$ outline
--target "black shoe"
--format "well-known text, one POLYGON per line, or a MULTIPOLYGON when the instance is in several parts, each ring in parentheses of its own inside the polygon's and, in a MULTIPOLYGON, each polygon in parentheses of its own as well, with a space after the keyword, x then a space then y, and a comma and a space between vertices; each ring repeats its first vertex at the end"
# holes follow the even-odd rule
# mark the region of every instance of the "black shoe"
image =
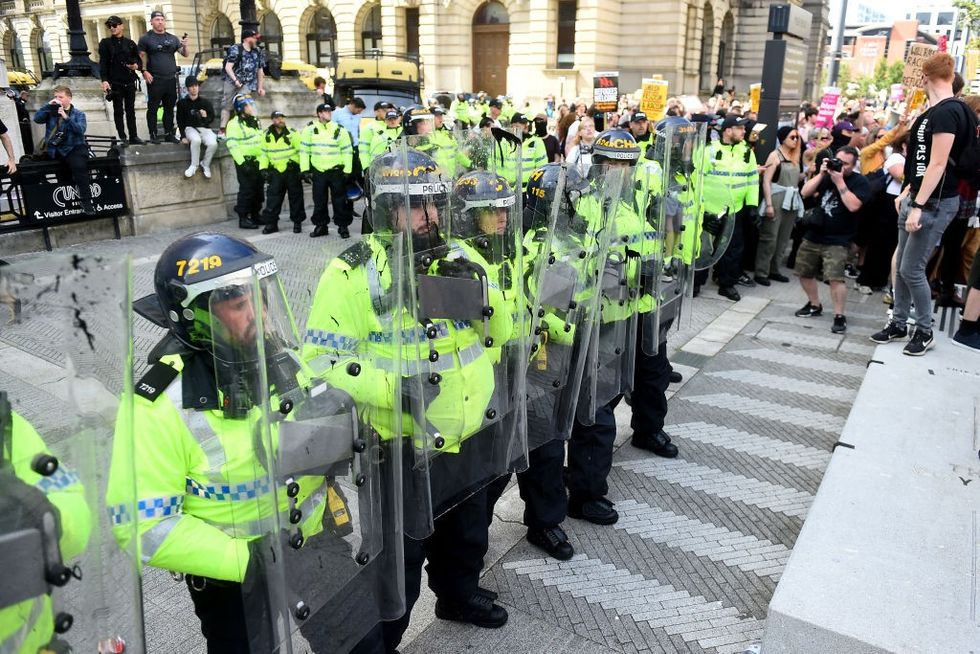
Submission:
POLYGON ((770 273, 768 277, 769 281, 774 281, 782 283, 787 283, 790 281, 789 277, 780 273, 770 273))
POLYGON ((163 142, 167 143, 176 144, 180 144, 180 137, 176 134, 172 132, 166 132, 163 138, 163 142))
POLYGON ((142 145, 146 143, 146 141, 145 141, 140 138, 136 136, 135 136, 128 138, 128 143, 131 145, 142 145))
POLYGON ((832 325, 831 330, 834 333, 842 333, 846 332, 847 326, 846 321, 846 317, 841 314, 835 314, 832 325))
POLYGON ((152 131, 149 135, 149 139, 151 144, 160 144, 161 142, 160 138, 157 133, 153 132, 152 131))
POLYGON ((671 371, 669 378, 669 382, 672 384, 677 384, 683 381, 683 375, 679 372, 675 371, 671 371))
POLYGON ((666 458, 675 458, 678 454, 678 448, 670 442, 669 438, 662 430, 656 434, 652 435, 634 432, 630 443, 635 447, 649 451, 658 456, 666 458))
POLYGON ((294 221, 292 229, 293 233, 302 233, 302 224, 294 221))
POLYGON ((734 287, 728 286, 721 286, 718 290, 719 295, 736 302, 740 301, 741 297, 738 291, 734 287))
POLYGON ((343 239, 349 239, 350 237, 350 233, 347 227, 338 227, 338 232, 339 236, 343 239))
POLYGON ((869 337, 871 341, 880 344, 884 344, 896 340, 901 340, 907 338, 908 334, 908 330, 907 326, 898 324, 893 321, 889 321, 885 328, 869 337))
POLYGON ((248 217, 243 218, 239 218, 238 225, 240 229, 257 229, 261 226, 248 217))
POLYGON ((310 238, 315 238, 324 236, 329 235, 329 227, 326 225, 317 225, 310 234, 310 238))
POLYGON ((759 276, 755 276, 754 279, 755 283, 761 286, 767 287, 771 285, 769 278, 759 276))
POLYGON ((569 560, 574 554, 574 548, 568 541, 567 535, 560 526, 543 529, 533 529, 529 528, 527 533, 526 538, 531 544, 545 551, 551 557, 561 561, 569 560))
POLYGON ((756 284, 747 274, 743 273, 739 278, 736 283, 743 286, 748 287, 755 287, 756 284))
POLYGON ((262 231, 262 234, 269 234, 276 233, 280 230, 277 223, 273 223, 265 226, 262 231))
POLYGON ((978 331, 976 321, 961 321, 960 326, 952 338, 952 343, 957 346, 969 350, 980 352, 980 331, 978 331))
POLYGON ((83 214, 90 216, 96 216, 96 211, 94 205, 90 199, 81 199, 80 203, 83 214))
POLYGON ((493 603, 491 599, 477 592, 462 600, 454 602, 442 599, 436 599, 435 614, 440 619, 473 624, 473 625, 484 628, 499 628, 506 624, 508 617, 507 610, 493 603))
POLYGON ((916 328, 911 337, 908 343, 903 350, 903 355, 916 356, 921 356, 935 345, 932 331, 916 328))
POLYGON ((478 586, 476 592, 481 595, 488 598, 492 601, 495 601, 498 597, 498 593, 492 590, 481 587, 478 586))
POLYGON ((817 317, 822 315, 822 305, 811 305, 808 301, 802 308, 796 311, 794 315, 797 317, 817 317))
POLYGON ((618 513, 613 507, 614 505, 609 501, 603 498, 581 502, 576 502, 570 498, 568 508, 568 516, 573 518, 585 520, 598 525, 610 525, 615 524, 618 520, 618 513))

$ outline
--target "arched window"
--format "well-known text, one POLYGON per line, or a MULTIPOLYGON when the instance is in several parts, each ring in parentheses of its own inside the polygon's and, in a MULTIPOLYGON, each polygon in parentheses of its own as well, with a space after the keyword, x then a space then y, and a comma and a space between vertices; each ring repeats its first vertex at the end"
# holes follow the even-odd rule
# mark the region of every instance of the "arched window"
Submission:
POLYGON ((705 3, 704 10, 702 28, 702 44, 700 56, 699 74, 700 78, 698 89, 712 88, 715 82, 712 78, 713 71, 711 65, 715 52, 714 37, 715 39, 715 31, 713 9, 710 3, 705 3))
POLYGON ((229 19, 224 14, 219 14, 212 24, 210 43, 212 49, 220 49, 235 44, 235 36, 233 27, 229 19))
POLYGON ((53 72, 54 67, 51 47, 50 38, 45 31, 41 30, 37 32, 35 43, 35 49, 41 76, 45 76, 53 72))
POLYGON ((719 44, 719 56, 717 70, 717 77, 724 78, 728 81, 730 65, 734 48, 734 21, 732 13, 728 12, 723 19, 721 37, 719 44))
POLYGON ((361 31, 361 46, 363 52, 382 49, 382 21, 380 4, 375 4, 368 12, 365 16, 361 31))
POLYGON ((337 33, 335 21, 329 10, 321 8, 316 11, 310 20, 307 32, 307 62, 318 67, 326 67, 330 65, 332 56, 336 48, 336 37, 337 33))
POLYGON ((474 16, 473 25, 497 25, 509 23, 509 16, 507 11, 502 3, 493 0, 486 3, 480 7, 474 16))
POLYGON ((22 71, 26 70, 23 46, 16 32, 10 32, 11 36, 9 43, 9 56, 10 68, 13 70, 22 71))
POLYGON ((262 40, 267 50, 270 54, 275 54, 281 58, 283 41, 281 24, 278 18, 274 12, 268 12, 260 20, 259 30, 262 40))

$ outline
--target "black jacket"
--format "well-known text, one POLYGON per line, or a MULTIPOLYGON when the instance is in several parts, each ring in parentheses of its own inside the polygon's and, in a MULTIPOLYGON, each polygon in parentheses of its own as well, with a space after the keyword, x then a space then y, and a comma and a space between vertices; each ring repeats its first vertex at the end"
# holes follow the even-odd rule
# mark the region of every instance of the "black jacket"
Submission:
POLYGON ((100 74, 101 81, 116 84, 135 85, 138 72, 129 70, 128 64, 137 63, 137 71, 143 70, 136 43, 127 37, 106 37, 99 42, 100 74))
POLYGON ((215 111, 211 102, 203 97, 199 95, 196 100, 192 100, 186 95, 177 102, 176 109, 176 117, 177 123, 181 136, 183 136, 185 127, 206 128, 210 127, 215 117, 215 111), (206 118, 200 116, 200 110, 204 110, 208 114, 206 118))

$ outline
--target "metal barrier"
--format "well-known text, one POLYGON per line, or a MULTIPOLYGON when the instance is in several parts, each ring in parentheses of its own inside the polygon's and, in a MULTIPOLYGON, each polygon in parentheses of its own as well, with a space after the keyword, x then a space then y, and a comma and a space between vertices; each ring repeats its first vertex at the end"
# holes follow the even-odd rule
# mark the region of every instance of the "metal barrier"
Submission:
POLYGON ((121 238, 119 217, 129 213, 127 205, 117 139, 113 137, 88 136, 86 140, 90 153, 88 165, 95 214, 85 214, 81 208, 79 191, 73 182, 68 167, 60 161, 24 158, 18 165, 18 171, 14 176, 5 175, 0 178, 0 234, 37 229, 41 229, 47 251, 52 249, 48 229, 53 226, 111 218, 116 240, 121 238))

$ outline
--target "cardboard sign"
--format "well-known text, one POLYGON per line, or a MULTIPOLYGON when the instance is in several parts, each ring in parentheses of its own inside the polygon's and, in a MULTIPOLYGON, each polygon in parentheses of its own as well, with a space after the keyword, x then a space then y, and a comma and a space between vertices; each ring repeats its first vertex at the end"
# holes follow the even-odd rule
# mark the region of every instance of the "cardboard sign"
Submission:
POLYGON ((820 105, 816 122, 816 126, 821 127, 832 128, 837 110, 837 106, 840 98, 840 89, 835 87, 826 87, 820 105))
POLYGON ((660 120, 665 116, 668 94, 668 82, 664 80, 650 79, 642 79, 642 97, 640 105, 641 111, 646 114, 648 118, 652 123, 660 120))
POLYGON ((750 111, 758 113, 761 99, 761 83, 750 84, 750 111))
POLYGON ((593 99, 597 111, 608 112, 616 111, 618 107, 619 91, 618 86, 619 72, 599 72, 594 75, 594 84, 593 99))
POLYGON ((936 46, 922 43, 911 43, 905 63, 902 82, 903 86, 909 90, 917 88, 921 85, 922 69, 923 61, 937 51, 936 46))

